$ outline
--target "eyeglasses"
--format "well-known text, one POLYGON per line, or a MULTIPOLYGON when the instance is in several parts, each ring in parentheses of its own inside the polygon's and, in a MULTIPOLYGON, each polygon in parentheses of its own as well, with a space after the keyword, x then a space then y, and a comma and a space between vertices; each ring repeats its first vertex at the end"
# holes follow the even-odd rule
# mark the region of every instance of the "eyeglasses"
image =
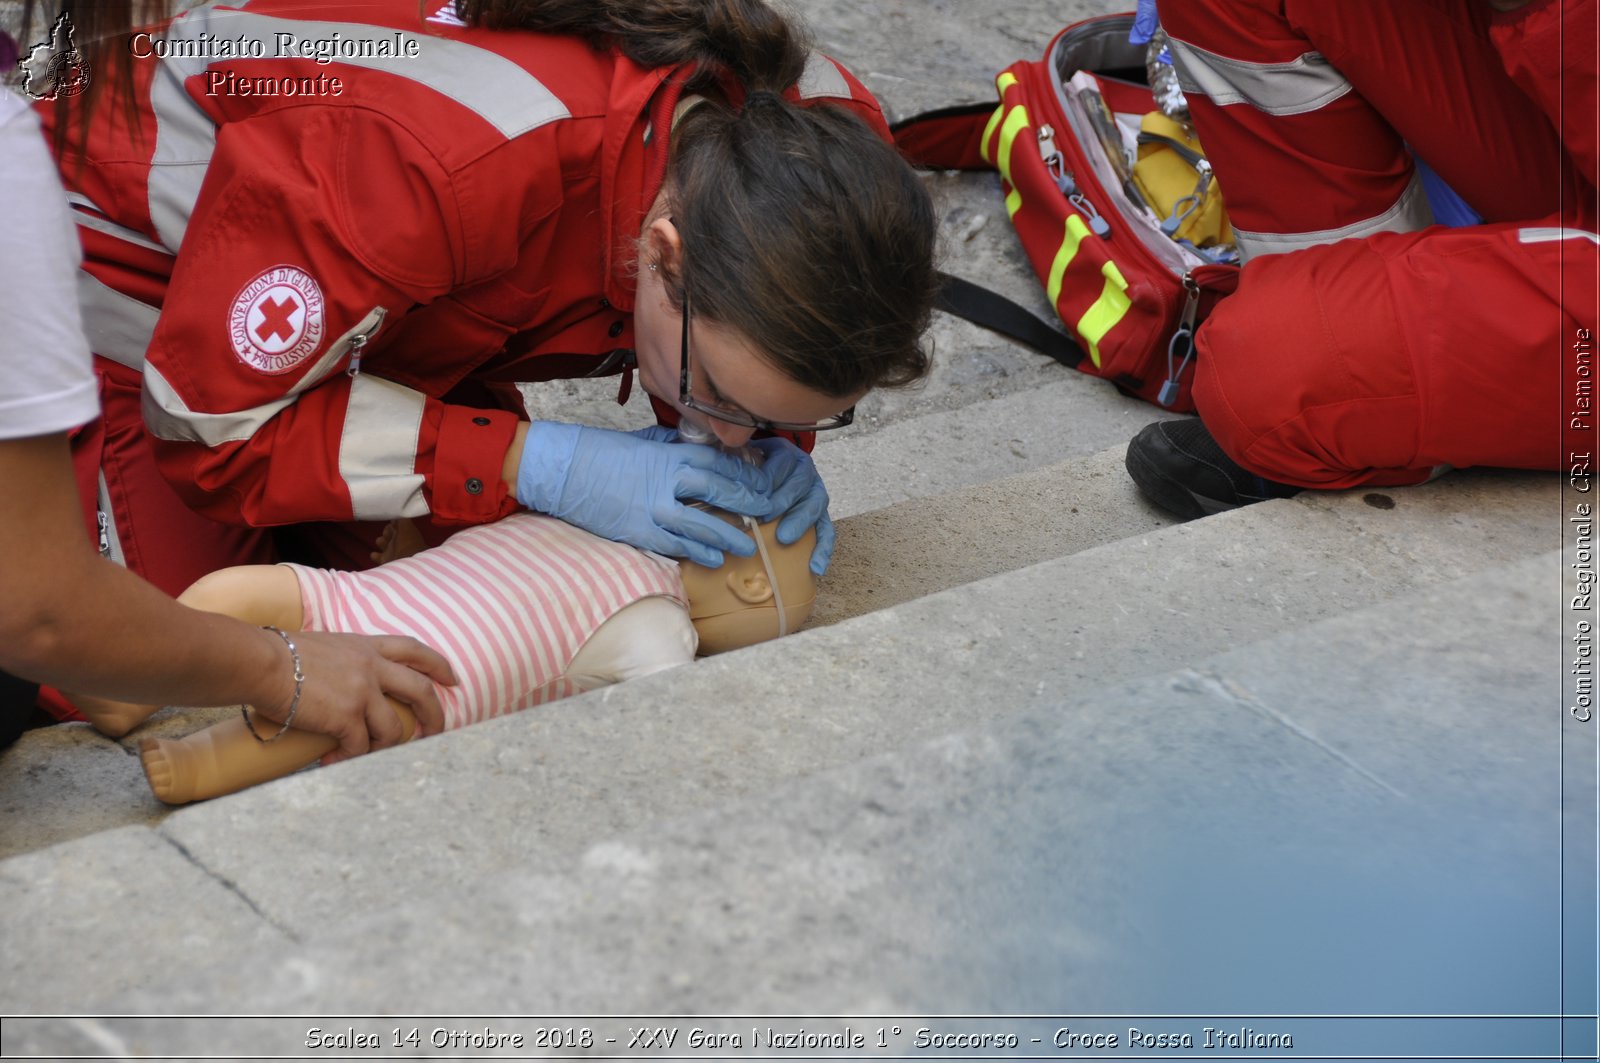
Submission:
POLYGON ((681 351, 680 401, 683 406, 724 422, 765 431, 822 431, 845 427, 853 422, 854 406, 828 418, 815 422, 768 421, 758 418, 743 410, 714 405, 695 399, 690 393, 689 335, 691 315, 688 297, 686 292, 684 299, 681 351))

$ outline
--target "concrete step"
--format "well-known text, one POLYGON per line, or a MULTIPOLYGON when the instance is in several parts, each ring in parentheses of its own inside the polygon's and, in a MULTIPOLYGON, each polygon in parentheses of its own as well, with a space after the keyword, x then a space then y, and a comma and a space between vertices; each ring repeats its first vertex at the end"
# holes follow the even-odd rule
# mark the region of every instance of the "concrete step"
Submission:
POLYGON ((1174 416, 1148 404, 1123 396, 1107 383, 1052 364, 1031 389, 973 401, 957 409, 926 413, 867 433, 851 434, 851 428, 820 435, 813 455, 830 493, 830 514, 838 521, 913 499, 929 497, 1056 465, 1069 459, 1084 458, 1110 448, 1121 450, 1138 430, 1151 421, 1174 416))
MULTIPOLYGON (((475 784, 483 800, 469 810, 439 802, 439 778, 386 755, 357 763, 406 771, 425 793, 390 803, 400 784, 323 787, 335 771, 270 788, 272 805, 206 809, 263 874, 244 882, 182 815, 160 832, 122 831, 0 864, 8 1011, 229 1013, 247 999, 254 1014, 1023 1014, 1514 1015, 1559 990, 1560 970, 1546 962, 1559 907, 1561 775, 1595 777, 1593 733, 1566 718, 1541 663, 1561 638, 1561 556, 1550 552, 1412 591, 1129 681, 1086 688, 1060 619, 1031 608, 1027 625, 991 625, 1004 599, 1069 596, 1070 563, 1040 566, 817 633, 814 643, 958 610, 962 628, 924 626, 925 652, 879 656, 873 673, 822 701, 781 674, 769 686, 808 706, 807 720, 867 708, 881 685, 940 719, 874 757, 804 777, 768 769, 747 788, 722 785, 716 806, 624 822, 511 792, 489 756, 497 745, 521 760, 538 748, 506 725, 456 780, 475 784), (457 874, 468 815, 518 842, 505 866, 457 874), (86 917, 59 897, 104 888, 132 894, 120 909, 86 917), (417 845, 367 849, 366 829, 403 816, 417 845), (300 842, 332 817, 343 817, 344 853, 300 842), (154 896, 153 881, 185 890, 181 907, 154 896), (436 865, 429 881, 450 891, 425 894, 418 863, 436 865), (937 712, 945 700, 979 704, 966 715, 937 712), (372 877, 344 873, 361 850, 372 877)), ((248 1051, 240 1028, 103 1020, 97 1038, 141 1038, 174 1054, 248 1051)), ((30 1022, 7 1032, 15 1051, 68 1051, 84 1029, 30 1022)), ((589 756, 590 800, 607 805, 624 779, 600 780, 603 764, 633 763, 635 750, 589 756)), ((1326 1032, 1295 1046, 1329 1058, 1367 1054, 1326 1032)), ((1485 1026, 1468 1024, 1444 1056, 1481 1052, 1485 1026)), ((1592 867, 1593 830, 1578 824, 1567 857, 1592 867)), ((706 774, 680 733, 680 773, 706 774)), ((1389 546, 1369 528, 1375 562, 1389 546)))
POLYGON ((838 521, 838 544, 823 593, 819 597, 809 626, 820 627, 947 589, 1129 537, 1143 535, 1175 523, 1173 518, 1143 502, 1123 466, 1124 442, 1100 453, 928 497, 915 498, 838 521))
MULTIPOLYGON (((175 812, 153 829, 132 827, 0 863, 0 937, 52 943, 53 956, 90 955, 64 946, 83 928, 80 910, 41 911, 27 897, 40 882, 67 882, 100 865, 108 879, 157 880, 198 867, 212 880, 223 914, 199 916, 206 899, 154 919, 194 919, 224 934, 243 903, 252 933, 313 937, 348 919, 351 905, 385 907, 395 897, 471 894, 476 883, 511 866, 559 859, 601 838, 769 790, 780 782, 983 723, 1049 699, 1062 700, 1100 685, 1172 672, 1241 645, 1517 560, 1547 531, 1560 480, 1548 475, 1467 473, 1409 490, 1306 496, 1151 532, 680 669, 175 812)), ((56 962, 62 982, 36 981, 30 991, 47 998, 90 974, 56 962)), ((184 937, 138 933, 138 950, 167 958, 184 937)))

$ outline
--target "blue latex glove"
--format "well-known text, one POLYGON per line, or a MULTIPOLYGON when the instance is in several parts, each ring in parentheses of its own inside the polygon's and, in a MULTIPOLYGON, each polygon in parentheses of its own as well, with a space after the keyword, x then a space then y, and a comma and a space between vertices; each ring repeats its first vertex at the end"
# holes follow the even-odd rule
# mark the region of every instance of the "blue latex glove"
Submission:
POLYGON ((1156 0, 1138 0, 1137 9, 1129 40, 1132 45, 1144 45, 1150 42, 1159 23, 1156 5, 1156 0))
POLYGON ((516 497, 530 509, 555 516, 604 538, 716 568, 723 563, 723 551, 750 557, 756 550, 754 540, 721 519, 683 504, 684 499, 703 501, 730 512, 760 517, 770 509, 768 476, 765 471, 708 446, 666 442, 660 428, 633 433, 536 420, 529 427, 517 477, 516 497))
POLYGON ((810 456, 789 440, 779 437, 751 441, 749 445, 765 454, 762 469, 771 478, 770 507, 760 518, 764 521, 783 515, 776 529, 777 540, 784 545, 795 543, 811 526, 816 528, 816 544, 808 567, 814 575, 822 576, 829 565, 835 542, 835 529, 827 511, 829 495, 810 456))

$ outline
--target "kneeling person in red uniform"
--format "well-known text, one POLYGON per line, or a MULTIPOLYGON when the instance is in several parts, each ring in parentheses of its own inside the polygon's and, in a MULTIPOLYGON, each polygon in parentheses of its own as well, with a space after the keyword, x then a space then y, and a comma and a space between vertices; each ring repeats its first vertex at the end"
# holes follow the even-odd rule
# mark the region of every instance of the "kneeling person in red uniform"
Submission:
POLYGON ((1186 519, 1312 488, 1412 484, 1451 468, 1479 465, 1539 469, 1564 467, 1562 374, 1596 320, 1596 0, 1429 0, 1421 2, 1286 0, 1167 0, 1159 6, 1196 126, 1224 186, 1245 263, 1239 287, 1198 331, 1195 397, 1200 419, 1149 425, 1129 444, 1127 467, 1147 498, 1186 519), (1458 229, 1435 227, 1412 155, 1423 159, 1484 218, 1484 225, 1458 229))

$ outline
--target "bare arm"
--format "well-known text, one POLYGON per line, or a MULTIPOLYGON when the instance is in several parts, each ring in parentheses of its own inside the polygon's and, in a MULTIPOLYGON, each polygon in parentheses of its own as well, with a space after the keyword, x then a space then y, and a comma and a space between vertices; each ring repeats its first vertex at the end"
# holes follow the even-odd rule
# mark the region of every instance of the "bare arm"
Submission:
MULTIPOLYGON (((66 689, 132 701, 200 705, 247 703, 269 719, 283 720, 295 688, 288 649, 278 636, 243 622, 186 608, 93 550, 83 529, 65 434, 54 435, 0 441, 0 481, 8 495, 0 527, 0 668, 66 689)), ((296 635, 306 678, 295 725, 337 738, 341 749, 353 755, 400 741, 402 728, 382 698, 385 692, 416 709, 424 734, 442 729, 442 713, 428 678, 453 684, 448 665, 438 654, 405 637, 360 638, 303 633, 296 635)))

